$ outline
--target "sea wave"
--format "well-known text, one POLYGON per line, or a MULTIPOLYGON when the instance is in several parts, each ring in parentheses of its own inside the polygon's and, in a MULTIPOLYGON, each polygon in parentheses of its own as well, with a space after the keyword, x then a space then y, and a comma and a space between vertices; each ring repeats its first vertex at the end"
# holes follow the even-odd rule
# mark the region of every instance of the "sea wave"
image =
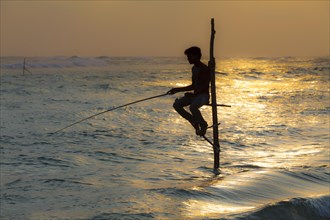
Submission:
POLYGON ((227 219, 240 220, 266 220, 264 219, 271 220, 330 220, 330 195, 325 195, 327 196, 323 196, 311 198, 294 198, 289 200, 281 201, 277 203, 268 205, 256 211, 239 217, 229 218, 227 219))
MULTIPOLYGON (((318 172, 310 170, 292 171, 287 170, 271 171, 253 167, 248 170, 242 169, 240 173, 230 175, 226 174, 200 181, 198 185, 170 187, 169 188, 151 189, 151 191, 167 196, 176 201, 182 200, 183 208, 183 215, 188 219, 199 219, 203 216, 208 216, 212 219, 241 220, 245 219, 264 220, 283 220, 326 219, 330 217, 330 212, 328 208, 330 204, 330 198, 327 194, 329 176, 324 166, 318 172), (314 195, 323 195, 315 198, 314 195)), ((226 166, 221 169, 226 170, 226 166)))

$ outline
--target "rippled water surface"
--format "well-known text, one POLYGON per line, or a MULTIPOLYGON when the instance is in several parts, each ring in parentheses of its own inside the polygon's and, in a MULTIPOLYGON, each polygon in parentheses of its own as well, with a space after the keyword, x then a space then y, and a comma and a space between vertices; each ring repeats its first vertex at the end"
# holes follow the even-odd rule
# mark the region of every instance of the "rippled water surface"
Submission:
MULTIPOLYGON (((103 114, 53 135, 54 131, 74 122, 107 109, 145 98, 166 93, 172 87, 189 84, 191 66, 182 58, 124 58, 102 57, 94 58, 70 57, 27 58, 29 73, 22 74, 22 58, 16 57, 1 58, 1 219, 278 219, 329 219, 330 194, 329 189, 329 77, 330 66, 328 58, 293 58, 223 59, 217 61, 217 93, 218 103, 231 105, 231 108, 219 107, 221 158, 220 173, 213 171, 213 150, 209 144, 194 134, 193 128, 172 109, 173 100, 183 94, 157 98, 103 114)), ((210 107, 204 106, 201 111, 210 125, 212 120, 210 107)), ((212 139, 211 128, 206 135, 212 139)))

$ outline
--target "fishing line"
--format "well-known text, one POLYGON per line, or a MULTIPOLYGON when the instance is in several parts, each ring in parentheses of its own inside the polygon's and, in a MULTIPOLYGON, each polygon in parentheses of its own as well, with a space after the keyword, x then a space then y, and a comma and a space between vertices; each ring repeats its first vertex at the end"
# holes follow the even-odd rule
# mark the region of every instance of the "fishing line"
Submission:
POLYGON ((164 96, 168 95, 170 94, 166 93, 164 94, 163 94, 146 98, 129 103, 115 107, 109 109, 98 113, 82 119, 66 126, 66 127, 60 129, 51 134, 52 135, 64 130, 77 124, 87 120, 89 119, 105 113, 121 108, 131 105, 141 102, 146 101, 152 99, 158 98, 164 96))

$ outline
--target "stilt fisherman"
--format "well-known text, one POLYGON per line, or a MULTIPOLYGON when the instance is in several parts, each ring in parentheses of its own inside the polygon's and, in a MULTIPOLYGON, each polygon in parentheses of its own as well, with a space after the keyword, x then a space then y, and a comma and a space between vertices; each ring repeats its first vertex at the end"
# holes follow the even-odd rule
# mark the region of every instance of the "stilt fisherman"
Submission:
POLYGON ((176 99, 173 105, 174 109, 184 118, 190 122, 190 123, 195 129, 197 135, 204 136, 206 132, 208 125, 204 119, 199 109, 202 106, 209 103, 210 96, 209 92, 210 76, 210 72, 208 66, 201 62, 201 58, 202 56, 200 47, 193 47, 186 49, 184 53, 187 57, 188 63, 193 64, 192 71, 192 84, 184 87, 172 88, 167 94, 174 94, 180 92, 187 91, 182 98, 176 99), (190 113, 183 108, 189 106, 190 113), (187 92, 192 91, 194 92, 187 92))

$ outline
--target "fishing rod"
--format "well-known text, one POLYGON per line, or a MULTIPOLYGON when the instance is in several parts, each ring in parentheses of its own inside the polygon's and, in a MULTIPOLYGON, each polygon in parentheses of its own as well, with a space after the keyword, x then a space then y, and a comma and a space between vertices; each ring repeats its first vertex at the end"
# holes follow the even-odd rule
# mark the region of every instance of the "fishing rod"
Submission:
POLYGON ((87 120, 89 119, 105 113, 121 108, 131 105, 141 102, 146 101, 152 99, 158 98, 163 96, 170 95, 167 93, 159 95, 158 95, 146 98, 132 102, 122 105, 114 107, 104 111, 97 113, 86 118, 84 118, 80 120, 68 125, 65 127, 58 130, 53 133, 52 134, 52 135, 64 130, 77 124, 87 120))

